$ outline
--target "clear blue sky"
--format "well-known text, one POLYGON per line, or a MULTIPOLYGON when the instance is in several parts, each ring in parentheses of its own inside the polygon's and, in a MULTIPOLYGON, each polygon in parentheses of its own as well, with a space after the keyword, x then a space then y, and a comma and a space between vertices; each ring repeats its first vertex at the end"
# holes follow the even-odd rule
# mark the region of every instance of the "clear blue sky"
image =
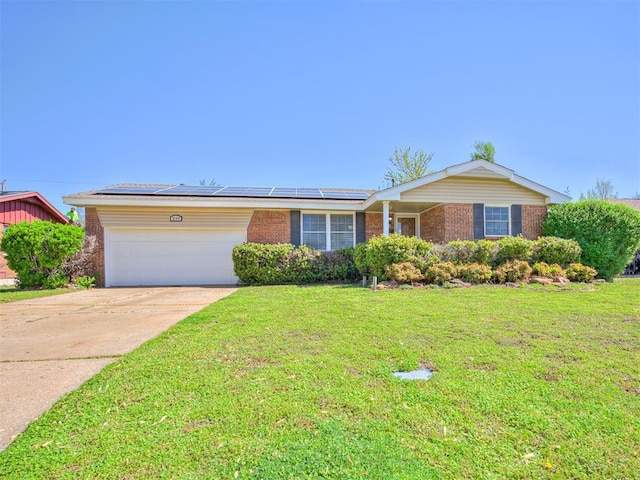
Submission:
POLYGON ((496 148, 496 161, 523 176, 577 198, 600 178, 611 181, 622 198, 640 193, 640 1, 410 1, 247 1, 233 2, 101 1, 45 1, 1 1, 1 118, 0 179, 6 179, 8 190, 37 190, 63 211, 62 195, 122 182, 198 184, 201 179, 234 186, 383 187, 388 160, 396 145, 433 152, 432 170, 467 161, 476 140, 492 141, 496 148))

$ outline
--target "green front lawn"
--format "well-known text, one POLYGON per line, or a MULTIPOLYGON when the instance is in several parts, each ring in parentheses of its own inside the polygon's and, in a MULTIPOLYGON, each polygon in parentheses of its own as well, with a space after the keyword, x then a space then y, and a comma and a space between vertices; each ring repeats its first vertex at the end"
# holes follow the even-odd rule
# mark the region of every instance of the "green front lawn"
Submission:
POLYGON ((4 303, 35 298, 48 296, 71 292, 73 290, 66 289, 22 290, 14 286, 0 286, 0 303, 4 303))
POLYGON ((441 479, 640 478, 640 280, 619 280, 608 284, 561 289, 546 287, 514 288, 485 286, 471 288, 380 291, 341 286, 245 288, 190 317, 107 368, 74 393, 67 395, 0 454, 0 478, 355 479, 441 479), (415 369, 422 365, 436 370, 429 381, 402 381, 391 376, 394 371, 415 369))

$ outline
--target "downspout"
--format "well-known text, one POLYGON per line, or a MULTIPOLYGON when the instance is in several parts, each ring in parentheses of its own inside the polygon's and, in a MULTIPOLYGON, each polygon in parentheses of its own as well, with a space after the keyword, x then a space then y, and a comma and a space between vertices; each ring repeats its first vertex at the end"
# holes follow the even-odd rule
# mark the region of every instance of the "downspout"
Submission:
POLYGON ((389 221, 390 217, 389 212, 389 201, 384 201, 382 202, 383 206, 383 235, 385 236, 389 236, 389 221))

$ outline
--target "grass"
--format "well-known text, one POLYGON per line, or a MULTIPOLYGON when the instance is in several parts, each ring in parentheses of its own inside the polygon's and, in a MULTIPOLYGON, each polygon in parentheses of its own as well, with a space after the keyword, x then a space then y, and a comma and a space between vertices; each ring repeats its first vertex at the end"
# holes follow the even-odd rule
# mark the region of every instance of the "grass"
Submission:
POLYGON ((614 283, 563 289, 545 287, 400 290, 373 292, 363 288, 327 286, 245 288, 191 316, 108 367, 76 391, 65 396, 0 455, 0 478, 354 479, 439 479, 640 478, 640 280, 618 280, 614 283), (430 381, 410 382, 393 378, 393 371, 415 369, 422 365, 436 370, 430 381))
POLYGON ((66 289, 32 290, 22 290, 14 286, 0 286, 0 303, 5 303, 35 298, 67 293, 73 290, 66 289))

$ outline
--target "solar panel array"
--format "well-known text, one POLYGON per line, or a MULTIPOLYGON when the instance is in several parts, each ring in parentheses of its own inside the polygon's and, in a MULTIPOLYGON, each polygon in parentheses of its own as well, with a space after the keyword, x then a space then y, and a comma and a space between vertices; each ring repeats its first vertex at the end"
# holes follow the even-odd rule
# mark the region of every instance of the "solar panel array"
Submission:
POLYGON ((321 199, 346 200, 365 200, 371 195, 363 191, 310 188, 251 187, 203 186, 193 186, 179 185, 166 187, 150 186, 117 186, 107 187, 96 192, 97 194, 118 195, 181 196, 216 197, 271 198, 321 199))

